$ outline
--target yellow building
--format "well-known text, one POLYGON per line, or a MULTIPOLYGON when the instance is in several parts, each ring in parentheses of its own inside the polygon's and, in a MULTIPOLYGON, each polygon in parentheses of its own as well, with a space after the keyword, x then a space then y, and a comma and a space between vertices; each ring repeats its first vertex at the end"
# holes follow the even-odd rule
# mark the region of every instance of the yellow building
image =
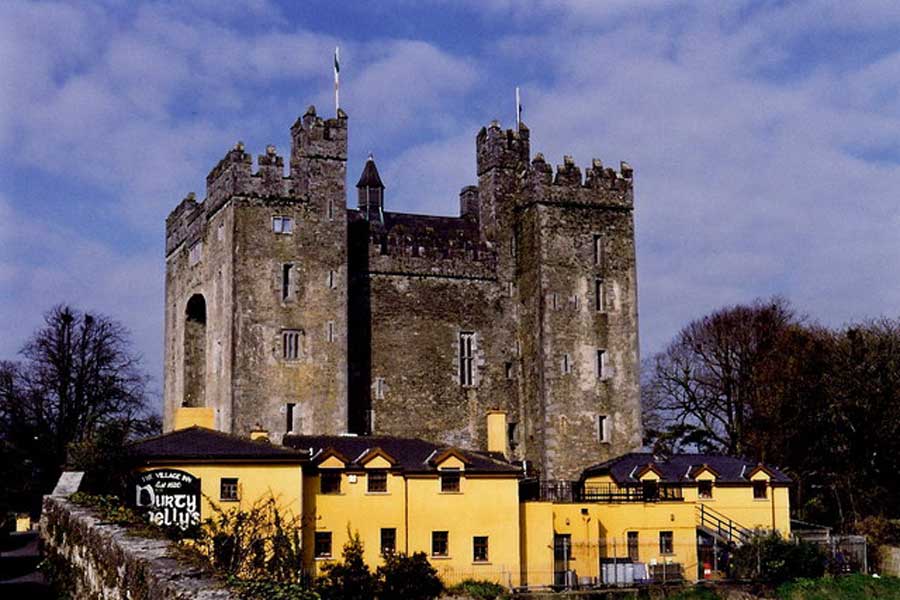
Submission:
POLYGON ((712 575, 723 566, 730 549, 747 541, 755 530, 774 530, 787 537, 790 533, 788 489, 791 480, 775 469, 731 457, 680 453, 662 461, 647 453, 631 453, 586 469, 578 482, 524 482, 520 517, 523 563, 523 584, 531 587, 572 583, 593 584, 612 584, 650 579, 697 579, 712 575))
POLYGON ((511 587, 543 588, 582 585, 619 585, 633 582, 705 578, 724 568, 730 550, 748 540, 755 530, 771 530, 790 535, 788 478, 776 469, 739 459, 713 455, 679 454, 663 459, 644 453, 628 454, 587 468, 578 481, 523 480, 522 468, 505 461, 504 414, 492 413, 489 417, 489 452, 477 452, 438 445, 424 440, 384 437, 286 435, 280 445, 273 444, 259 431, 249 439, 192 426, 140 442, 132 448, 140 461, 133 501, 148 510, 149 517, 165 525, 213 516, 212 505, 248 508, 259 500, 274 496, 282 509, 300 518, 304 571, 316 576, 325 564, 338 559, 349 536, 358 533, 364 543, 366 563, 374 569, 388 552, 424 552, 448 585, 467 578, 490 580, 511 587), (196 515, 185 517, 183 508, 196 503, 196 515))
POLYGON ((447 584, 467 578, 490 580, 509 586, 519 586, 520 560, 518 489, 522 469, 486 454, 445 447, 421 440, 389 437, 323 436, 285 436, 284 445, 308 451, 311 457, 304 479, 304 557, 310 571, 317 574, 325 563, 340 556, 341 549, 350 534, 358 532, 365 545, 365 560, 373 568, 381 564, 385 552, 425 553, 447 584))

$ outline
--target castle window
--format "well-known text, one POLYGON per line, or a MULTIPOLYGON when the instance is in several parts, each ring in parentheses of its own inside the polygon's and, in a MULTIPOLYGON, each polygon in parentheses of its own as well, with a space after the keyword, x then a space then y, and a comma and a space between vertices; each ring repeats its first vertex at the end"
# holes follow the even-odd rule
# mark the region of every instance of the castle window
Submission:
POLYGON ((314 539, 314 554, 316 558, 330 558, 332 555, 332 532, 316 531, 314 539))
POLYGON ((710 480, 703 480, 698 482, 698 494, 699 498, 704 499, 712 499, 713 495, 713 482, 710 480))
POLYGON ((220 478, 220 501, 239 501, 238 488, 238 478, 220 478))
POLYGON ((562 372, 565 374, 570 374, 572 370, 572 364, 570 355, 568 353, 564 353, 562 360, 562 372))
POLYGON ((189 252, 189 264, 193 266, 201 261, 203 253, 203 241, 198 241, 190 247, 189 252))
POLYGON ((290 217, 276 216, 272 218, 273 232, 277 234, 292 234, 293 228, 293 219, 290 217))
POLYGON ((609 442, 609 437, 608 426, 609 418, 605 415, 596 415, 596 428, 597 438, 599 442, 609 442))
POLYGON ((603 262, 603 239, 601 235, 595 234, 593 237, 593 261, 594 265, 598 266, 602 266, 603 262))
POLYGON ((367 473, 367 493, 387 493, 387 479, 388 475, 386 470, 372 470, 367 473))
POLYGON ((384 378, 378 376, 375 380, 375 399, 384 399, 384 378))
POLYGON ((552 297, 552 308, 555 310, 559 309, 558 308, 558 294, 553 292, 552 297))
POLYGON ((508 282, 507 285, 507 294, 510 298, 514 296, 514 283, 512 282, 508 282))
POLYGON ((224 223, 219 223, 216 234, 217 241, 223 241, 224 239, 224 229, 225 231, 224 223))
POLYGON ((445 557, 449 555, 448 548, 448 531, 432 531, 432 550, 431 555, 437 557, 445 557))
POLYGON ((456 493, 460 492, 460 473, 458 469, 445 469, 440 472, 439 478, 440 476, 441 492, 444 493, 456 493))
POLYGON ((508 443, 510 448, 515 448, 518 444, 518 423, 514 422, 509 422, 507 425, 507 431, 508 443))
POLYGON ((659 536, 659 553, 665 555, 674 553, 674 535, 672 531, 660 531, 659 536))
POLYGON ((328 273, 328 287, 331 289, 335 289, 337 286, 336 279, 336 275, 334 270, 330 270, 328 273))
POLYGON ((572 301, 574 310, 576 310, 576 311, 580 309, 580 297, 576 294, 572 296, 572 301))
POLYGON ((282 274, 281 289, 282 301, 288 300, 292 295, 292 282, 293 276, 292 276, 294 265, 290 263, 286 263, 282 265, 282 274))
POLYGON ((334 471, 329 469, 320 471, 320 494, 341 494, 341 485, 342 475, 340 471, 334 471))
POLYGON ((512 380, 514 377, 514 367, 512 362, 505 362, 505 375, 507 380, 512 380))
POLYGON ((296 330, 287 330, 282 332, 283 356, 284 360, 297 360, 300 356, 300 344, 301 332, 296 330))
POLYGON ((396 549, 396 528, 381 528, 381 556, 387 556, 395 553, 396 549))
POLYGON ((595 278, 595 306, 597 311, 600 312, 604 311, 605 307, 605 302, 604 283, 602 278, 595 278))
POLYGON ((606 360, 606 351, 603 349, 597 349, 596 354, 596 366, 597 378, 601 380, 605 379, 607 377, 606 360))
POLYGON ((334 220, 335 216, 334 204, 333 200, 329 200, 327 208, 327 215, 329 220, 334 220))
POLYGON ((473 536, 473 562, 488 562, 488 536, 473 536))
POLYGON ((328 342, 334 342, 335 338, 335 326, 334 321, 328 321, 326 325, 326 338, 328 342))
POLYGON ((459 375, 460 385, 464 387, 470 387, 474 386, 474 365, 476 345, 475 332, 460 332, 459 337, 459 375))
POLYGON ((753 498, 756 500, 763 500, 767 499, 767 485, 765 481, 755 481, 752 483, 753 493, 753 498))
POLYGON ((294 430, 294 415, 295 403, 287 403, 285 408, 286 420, 286 432, 291 434, 294 430))

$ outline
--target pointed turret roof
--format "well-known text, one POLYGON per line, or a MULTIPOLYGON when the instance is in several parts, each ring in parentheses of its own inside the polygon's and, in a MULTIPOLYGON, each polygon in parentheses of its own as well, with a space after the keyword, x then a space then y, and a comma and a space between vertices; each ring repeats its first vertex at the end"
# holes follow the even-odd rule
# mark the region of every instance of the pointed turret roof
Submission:
POLYGON ((373 156, 370 154, 367 160, 358 183, 356 185, 357 188, 378 188, 383 189, 385 188, 379 175, 373 156))

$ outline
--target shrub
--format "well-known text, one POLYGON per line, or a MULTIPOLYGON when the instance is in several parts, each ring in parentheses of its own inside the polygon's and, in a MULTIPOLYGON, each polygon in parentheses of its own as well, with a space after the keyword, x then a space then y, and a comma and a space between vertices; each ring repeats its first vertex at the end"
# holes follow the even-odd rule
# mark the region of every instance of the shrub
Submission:
POLYGON ((733 551, 732 566, 737 577, 741 579, 752 579, 768 583, 779 584, 799 578, 815 578, 823 575, 827 559, 819 548, 806 542, 795 543, 784 539, 776 533, 761 535, 733 551))
POLYGON ((342 555, 342 561, 328 564, 324 567, 324 574, 317 582, 317 590, 324 600, 370 600, 374 598, 376 579, 365 563, 363 557, 364 547, 358 533, 350 535, 347 543, 343 546, 342 555))
POLYGON ((279 582, 272 579, 240 579, 231 576, 228 580, 228 584, 243 600, 319 600, 320 596, 305 585, 300 583, 279 582))
POLYGON ((443 585, 434 568, 428 561, 424 552, 416 552, 411 557, 401 553, 385 556, 385 564, 377 569, 376 574, 381 581, 379 600, 430 600, 439 596, 443 589, 443 585))
POLYGON ((447 590, 451 594, 468 596, 476 600, 494 600, 498 598, 508 598, 509 594, 503 586, 493 582, 480 580, 467 579, 447 590))

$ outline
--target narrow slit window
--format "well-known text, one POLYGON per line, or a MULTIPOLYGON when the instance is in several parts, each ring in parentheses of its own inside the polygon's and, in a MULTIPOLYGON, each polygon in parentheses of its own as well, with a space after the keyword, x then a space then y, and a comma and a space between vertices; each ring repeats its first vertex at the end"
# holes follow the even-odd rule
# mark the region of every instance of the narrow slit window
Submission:
POLYGON ((327 213, 329 221, 330 220, 334 220, 335 216, 334 204, 333 200, 329 200, 327 208, 327 213))
POLYGON ((474 369, 475 345, 475 332, 461 332, 459 335, 459 373, 460 385, 464 387, 470 387, 474 386, 474 369))
POLYGON ((507 380, 512 380, 514 377, 514 367, 512 362, 505 362, 505 375, 507 380))
POLYGON ((328 321, 326 325, 326 337, 328 342, 333 342, 335 339, 335 325, 333 321, 328 321))
POLYGON ((608 417, 605 415, 597 415, 596 422, 597 438, 599 442, 609 442, 608 425, 608 417))
POLYGON ((562 358, 562 370, 565 375, 571 373, 572 367, 570 354, 565 353, 562 358))
POLYGON ((293 271, 294 265, 291 263, 286 263, 282 265, 282 277, 281 286, 282 300, 284 301, 289 299, 292 295, 292 287, 293 271))
POLYGON ((607 375, 606 362, 606 353, 605 349, 597 349, 596 356, 597 378, 601 380, 605 379, 607 375))
POLYGON ((384 377, 377 377, 375 380, 375 398, 381 400, 379 399, 384 399, 384 377))
POLYGON ((603 236, 595 234, 593 237, 593 259, 594 265, 598 266, 602 266, 603 262, 604 255, 603 250, 603 236))
POLYGON ((605 307, 605 303, 604 282, 602 278, 595 278, 595 302, 596 310, 600 312, 604 311, 605 307))
POLYGON ((291 434, 294 430, 294 417, 295 403, 287 403, 285 412, 286 418, 286 432, 291 434))
POLYGON ((336 275, 334 270, 330 270, 328 273, 328 286, 330 289, 334 289, 337 287, 336 282, 336 275))

